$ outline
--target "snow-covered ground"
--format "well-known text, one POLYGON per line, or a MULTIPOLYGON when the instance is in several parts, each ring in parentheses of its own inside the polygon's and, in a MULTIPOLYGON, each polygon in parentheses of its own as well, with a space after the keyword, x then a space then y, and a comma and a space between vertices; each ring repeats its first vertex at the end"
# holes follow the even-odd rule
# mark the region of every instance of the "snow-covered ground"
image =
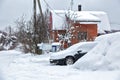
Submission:
MULTIPOLYGON (((77 69, 76 69, 72 66, 65 66, 51 65, 49 62, 49 54, 39 55, 35 56, 30 54, 23 54, 20 52, 12 50, 13 51, 1 51, 0 54, 0 68, 2 69, 2 73, 4 73, 0 76, 4 77, 4 80, 80 80, 78 79, 85 80, 115 80, 119 80, 119 71, 91 71, 87 70, 85 71, 81 71, 77 69)), ((2 80, 1 78, 0 80, 2 80)))
POLYGON ((25 54, 19 51, 13 50, 5 51, 1 51, 0 54, 0 80, 120 80, 120 53, 119 55, 120 49, 120 42, 119 44, 120 38, 120 33, 114 33, 116 34, 111 34, 99 37, 95 40, 100 42, 96 47, 82 58, 77 61, 74 65, 68 66, 51 65, 49 62, 49 60, 50 54, 38 55, 29 54, 25 54))

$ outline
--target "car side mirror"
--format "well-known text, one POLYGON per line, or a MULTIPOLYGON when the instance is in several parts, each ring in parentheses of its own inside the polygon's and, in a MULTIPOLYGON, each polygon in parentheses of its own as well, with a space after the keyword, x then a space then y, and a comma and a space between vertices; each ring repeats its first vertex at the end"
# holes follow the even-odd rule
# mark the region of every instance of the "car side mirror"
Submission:
POLYGON ((81 50, 80 50, 76 52, 78 52, 79 53, 83 51, 81 50))

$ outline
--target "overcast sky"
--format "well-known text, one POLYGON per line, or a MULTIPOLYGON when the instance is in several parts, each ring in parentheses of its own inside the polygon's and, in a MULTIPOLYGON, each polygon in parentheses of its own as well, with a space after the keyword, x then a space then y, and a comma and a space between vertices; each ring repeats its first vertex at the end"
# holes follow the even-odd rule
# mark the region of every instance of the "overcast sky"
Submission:
MULTIPOLYGON (((15 20, 16 20, 22 16, 23 15, 25 15, 27 19, 30 19, 31 15, 32 17, 33 11, 32 13, 33 9, 33 0, 0 0, 0 29, 2 29, 7 26, 11 25, 13 26, 15 20)), ((73 8, 75 10, 77 10, 77 5, 80 4, 82 5, 82 10, 84 10, 103 11, 107 12, 110 19, 110 21, 111 23, 120 24, 120 19, 119 21, 120 17, 119 15, 120 13, 120 0, 73 0, 74 1, 73 8)), ((46 0, 53 9, 58 9, 65 10, 70 8, 70 2, 71 0, 46 0)), ((42 8, 45 9, 46 4, 45 6, 44 0, 40 0, 42 1, 42 8)))

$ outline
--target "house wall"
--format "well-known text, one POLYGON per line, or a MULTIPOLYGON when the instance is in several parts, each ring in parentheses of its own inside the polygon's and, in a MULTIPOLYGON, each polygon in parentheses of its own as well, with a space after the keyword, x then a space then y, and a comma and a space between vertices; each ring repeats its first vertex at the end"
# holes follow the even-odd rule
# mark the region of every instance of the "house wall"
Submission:
POLYGON ((84 41, 93 41, 97 35, 97 24, 82 24, 76 23, 72 26, 75 28, 71 29, 72 34, 71 32, 72 36, 73 35, 71 39, 71 43, 73 44, 77 43, 81 41, 81 42, 84 41))
POLYGON ((52 29, 53 24, 52 21, 53 23, 52 17, 52 13, 50 11, 49 16, 49 20, 48 25, 50 26, 48 26, 49 38, 51 41, 53 39, 52 34, 53 36, 53 32, 52 29))
MULTIPOLYGON (((84 24, 77 23, 73 24, 73 25, 70 32, 71 32, 72 37, 71 38, 71 45, 75 44, 76 43, 86 41, 92 41, 96 38, 94 37, 97 37, 97 24, 84 24)), ((52 38, 54 42, 60 42, 60 39, 58 36, 58 35, 62 35, 66 34, 66 30, 55 30, 51 32, 52 38)), ((64 43, 63 42, 62 40, 61 43, 64 44, 64 49, 65 48, 69 47, 68 46, 68 44, 66 40, 64 43)))
MULTIPOLYGON (((88 41, 92 41, 96 38, 94 37, 97 37, 97 24, 83 24, 75 23, 75 25, 74 23, 72 27, 75 27, 70 29, 72 30, 70 31, 72 35, 71 40, 71 45, 72 45, 79 42, 88 41)), ((50 31, 52 32, 50 33, 53 40, 53 42, 60 42, 60 38, 59 39, 58 35, 64 35, 66 32, 66 30, 52 30, 54 31, 50 31)), ((66 42, 63 43, 63 41, 61 41, 62 44, 65 44, 63 45, 65 49, 66 48, 68 47, 68 43, 66 42)))
POLYGON ((50 11, 49 16, 49 20, 48 25, 49 23, 49 29, 52 30, 53 23, 51 22, 53 22, 52 17, 52 13, 50 11))

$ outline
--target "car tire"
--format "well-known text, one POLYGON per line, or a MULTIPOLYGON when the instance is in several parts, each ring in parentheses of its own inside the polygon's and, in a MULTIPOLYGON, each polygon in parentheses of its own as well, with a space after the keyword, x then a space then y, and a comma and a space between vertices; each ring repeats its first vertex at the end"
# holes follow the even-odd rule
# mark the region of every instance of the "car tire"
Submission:
POLYGON ((66 66, 67 65, 71 65, 74 64, 74 58, 72 57, 67 57, 65 61, 66 66))

